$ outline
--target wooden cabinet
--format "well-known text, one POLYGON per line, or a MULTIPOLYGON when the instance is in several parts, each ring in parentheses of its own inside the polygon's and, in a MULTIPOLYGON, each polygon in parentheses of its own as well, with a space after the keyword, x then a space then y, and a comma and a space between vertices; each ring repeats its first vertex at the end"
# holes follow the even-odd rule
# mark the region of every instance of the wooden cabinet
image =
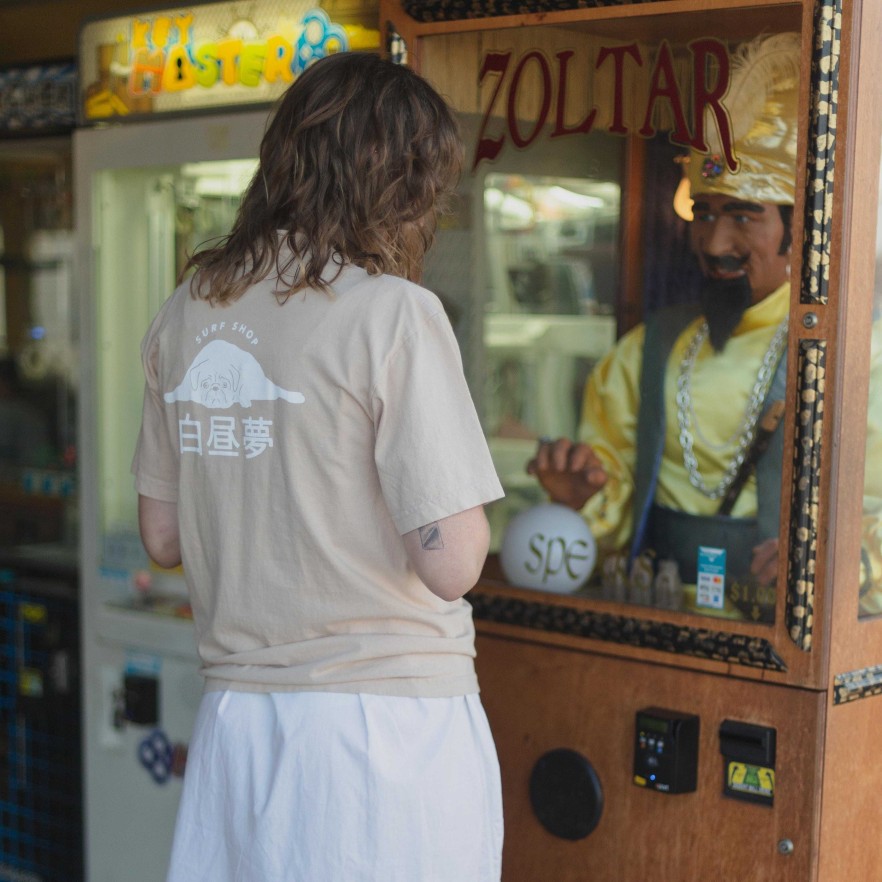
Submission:
POLYGON ((478 646, 482 697, 494 731, 503 771, 506 836, 503 865, 505 879, 612 882, 643 880, 748 879, 754 882, 802 882, 813 877, 818 826, 816 795, 820 790, 821 772, 815 760, 823 750, 826 709, 823 693, 661 665, 637 658, 627 659, 483 634, 478 646), (603 814, 591 835, 573 842, 553 836, 537 821, 529 799, 529 777, 539 757, 562 747, 584 754, 595 768, 603 790, 603 814), (698 787, 693 793, 667 794, 642 789, 632 783, 636 712, 652 705, 684 711, 700 716, 698 787), (776 792, 772 808, 722 797, 723 766, 718 729, 724 720, 734 718, 772 727, 777 731, 776 792), (778 843, 793 842, 793 854, 781 855, 778 843))
MULTIPOLYGON (((517 882, 540 880, 799 880, 849 882, 882 876, 882 843, 874 828, 882 775, 876 748, 882 708, 882 620, 865 600, 876 576, 867 537, 876 529, 874 418, 882 403, 875 382, 877 320, 882 299, 882 234, 878 228, 880 148, 882 141, 882 5, 868 0, 665 0, 590 4, 593 8, 561 9, 558 3, 514 5, 490 1, 468 4, 383 0, 380 11, 388 46, 438 87, 462 117, 467 153, 463 192, 468 196, 473 240, 463 259, 475 271, 459 284, 471 299, 473 325, 486 313, 495 263, 516 245, 491 239, 481 211, 489 174, 575 176, 606 149, 587 142, 597 134, 619 139, 616 180, 620 190, 613 311, 619 335, 639 321, 652 301, 651 276, 662 249, 653 250, 654 195, 649 178, 662 141, 688 151, 697 138, 695 110, 714 88, 707 57, 695 60, 700 47, 734 46, 761 33, 795 32, 801 40, 783 459, 773 622, 616 602, 588 589, 568 596, 508 585, 494 558, 471 596, 477 621, 479 674, 502 765, 507 829, 503 878, 517 882), (697 715, 701 722, 696 790, 678 795, 654 792, 633 784, 635 714, 649 705, 697 715), (594 831, 577 841, 555 836, 539 821, 530 799, 530 777, 544 753, 569 748, 589 760, 603 788, 602 815, 594 831), (724 797, 719 729, 725 719, 774 728, 777 738, 774 803, 768 806, 724 797), (584 154, 553 153, 578 142, 584 154)), ((494 393, 475 380, 491 363, 479 329, 463 332, 466 356, 478 351, 473 391, 485 414, 494 393)))

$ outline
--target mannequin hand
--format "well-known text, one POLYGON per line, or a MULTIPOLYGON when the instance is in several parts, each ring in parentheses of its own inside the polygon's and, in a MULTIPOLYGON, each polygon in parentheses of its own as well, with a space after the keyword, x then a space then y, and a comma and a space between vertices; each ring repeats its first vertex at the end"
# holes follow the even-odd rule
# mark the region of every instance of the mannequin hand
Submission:
POLYGON ((575 443, 565 438, 554 441, 540 439, 536 456, 527 463, 527 472, 535 476, 553 501, 565 505, 578 511, 606 483, 608 476, 600 460, 590 446, 582 443, 575 443))

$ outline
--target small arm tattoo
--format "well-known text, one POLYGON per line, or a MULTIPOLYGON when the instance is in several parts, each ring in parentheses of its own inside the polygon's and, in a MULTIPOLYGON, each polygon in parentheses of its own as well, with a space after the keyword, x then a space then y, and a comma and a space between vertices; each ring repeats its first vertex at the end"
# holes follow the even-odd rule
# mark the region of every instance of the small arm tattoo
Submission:
POLYGON ((423 550, 439 550, 444 548, 443 540, 438 522, 436 521, 418 528, 423 550))

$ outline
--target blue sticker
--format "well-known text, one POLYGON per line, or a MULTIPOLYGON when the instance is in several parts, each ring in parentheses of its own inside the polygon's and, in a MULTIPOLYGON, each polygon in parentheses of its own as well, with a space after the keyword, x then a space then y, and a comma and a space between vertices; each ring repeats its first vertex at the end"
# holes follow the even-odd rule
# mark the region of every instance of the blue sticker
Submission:
POLYGON ((126 674, 157 677, 161 674, 162 661, 161 657, 150 653, 131 650, 127 650, 125 657, 125 665, 124 669, 126 674))
POLYGON ((726 549, 700 546, 698 553, 696 600, 696 605, 717 609, 723 609, 724 601, 726 562, 726 549))

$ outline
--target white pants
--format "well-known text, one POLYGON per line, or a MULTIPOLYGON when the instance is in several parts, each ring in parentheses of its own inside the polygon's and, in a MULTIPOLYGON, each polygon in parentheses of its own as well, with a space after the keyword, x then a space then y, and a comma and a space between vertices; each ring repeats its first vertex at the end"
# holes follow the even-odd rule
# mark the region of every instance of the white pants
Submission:
POLYGON ((501 873, 502 813, 498 760, 479 696, 426 699, 359 694, 210 692, 203 696, 191 742, 167 882, 498 882, 501 873))

